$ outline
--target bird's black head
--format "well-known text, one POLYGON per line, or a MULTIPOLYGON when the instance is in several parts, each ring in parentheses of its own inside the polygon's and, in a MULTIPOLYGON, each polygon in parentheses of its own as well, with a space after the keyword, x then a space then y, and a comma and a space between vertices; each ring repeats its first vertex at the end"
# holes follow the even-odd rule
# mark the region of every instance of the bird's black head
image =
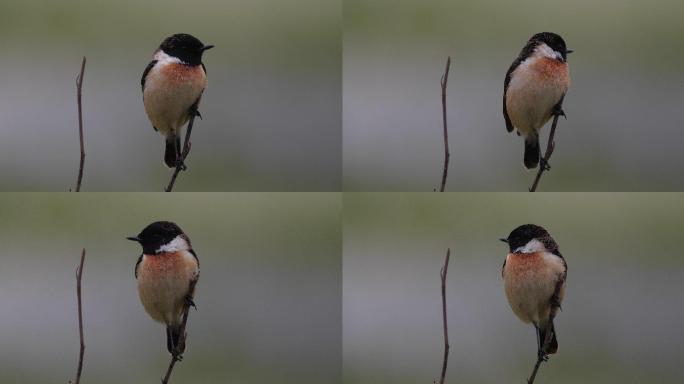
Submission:
POLYGON ((199 40, 193 36, 188 34, 174 34, 163 41, 159 47, 164 53, 177 58, 189 65, 201 65, 202 56, 205 51, 214 47, 213 45, 205 45, 199 40))
POLYGON ((507 238, 500 240, 508 244, 511 253, 518 249, 527 245, 532 240, 536 240, 543 244, 547 251, 554 253, 558 253, 558 246, 550 235, 543 227, 532 224, 526 224, 518 227, 511 232, 507 238))
POLYGON ((542 32, 534 35, 530 38, 527 44, 533 49, 541 44, 545 44, 555 51, 561 54, 563 61, 567 61, 567 54, 572 53, 572 50, 568 50, 565 42, 563 38, 557 34, 550 32, 542 32))
POLYGON ((151 255, 157 253, 161 247, 170 243, 180 235, 189 245, 189 240, 183 232, 175 223, 167 221, 158 221, 150 224, 141 231, 139 235, 127 238, 127 239, 138 242, 143 248, 143 253, 151 255))

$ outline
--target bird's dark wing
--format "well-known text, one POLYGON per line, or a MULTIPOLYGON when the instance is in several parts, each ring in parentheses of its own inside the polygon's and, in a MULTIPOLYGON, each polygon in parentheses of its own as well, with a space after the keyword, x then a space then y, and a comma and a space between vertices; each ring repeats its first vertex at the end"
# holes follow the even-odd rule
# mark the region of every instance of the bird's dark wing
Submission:
POLYGON ((514 128, 512 123, 509 117, 506 106, 506 96, 507 90, 511 80, 512 73, 519 65, 522 61, 521 56, 518 56, 514 62, 510 66, 506 74, 504 85, 503 102, 503 113, 506 125, 507 131, 512 132, 514 128))
POLYGON ((203 94, 203 90, 200 95, 196 100, 190 107, 188 111, 188 115, 189 117, 196 116, 202 119, 202 117, 198 109, 199 104, 202 96, 203 94))
POLYGON ((190 249, 189 251, 193 256, 196 260, 199 268, 199 260, 197 255, 193 249, 190 249))
POLYGON ((206 66, 202 63, 201 64, 201 65, 205 73, 206 76, 207 73, 206 66))
POLYGON ((150 71, 158 61, 156 60, 154 60, 150 62, 145 69, 142 75, 141 82, 141 88, 143 92, 144 90, 146 79, 147 76, 150 71))
POLYGON ((551 302, 552 308, 561 308, 560 297, 560 293, 565 283, 567 276, 567 264, 564 258, 557 249, 552 253, 559 257, 562 261, 564 269, 562 273, 558 275, 554 292, 550 300, 551 302))
POLYGON ((505 257, 504 262, 502 266, 501 273, 503 279, 504 275, 503 277, 504 274, 504 271, 506 263, 506 259, 505 257))
POLYGON ((565 94, 565 92, 560 98, 556 105, 554 107, 553 112, 554 114, 558 114, 560 116, 565 116, 565 114, 563 110, 562 109, 562 104, 564 100, 565 94))
POLYGON ((513 62, 509 68, 506 74, 504 85, 503 106, 503 111, 507 129, 510 133, 514 128, 507 113, 506 104, 506 93, 509 86, 511 80, 512 74, 519 65, 533 53, 537 45, 537 43, 533 41, 529 41, 523 48, 516 59, 513 62))
POLYGON ((141 262, 143 258, 143 254, 141 254, 136 263, 134 270, 134 275, 137 280, 138 274, 138 269, 139 265, 141 262))

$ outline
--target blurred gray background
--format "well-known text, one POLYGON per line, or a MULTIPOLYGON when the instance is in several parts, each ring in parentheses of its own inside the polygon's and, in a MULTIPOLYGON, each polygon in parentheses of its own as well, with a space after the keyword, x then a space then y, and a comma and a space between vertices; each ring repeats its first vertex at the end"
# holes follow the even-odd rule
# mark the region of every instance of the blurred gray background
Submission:
POLYGON ((75 375, 79 343, 74 272, 83 246, 87 249, 83 280, 83 298, 86 344, 83 383, 158 383, 169 362, 163 325, 151 320, 139 302, 133 268, 142 249, 124 238, 136 234, 152 221, 163 219, 175 221, 190 236, 201 263, 201 275, 196 294, 197 311, 191 312, 188 324, 188 344, 184 360, 177 364, 171 381, 181 383, 333 383, 341 381, 341 196, 330 194, 126 194, 3 194, 0 204, 0 243, 4 249, 0 253, 0 381, 4 383, 65 383, 75 375))
MULTIPOLYGON (((448 189, 454 191, 525 191, 531 184, 534 174, 523 169, 523 139, 506 132, 502 111, 503 84, 506 71, 531 34, 548 30, 562 35, 574 52, 569 58, 572 84, 563 106, 568 118, 559 122, 555 152, 550 162, 554 169, 541 180, 540 191, 600 191, 683 190, 684 157, 681 144, 684 140, 684 73, 683 68, 684 2, 678 0, 632 1, 593 1, 525 0, 521 1, 439 0, 345 0, 344 5, 344 99, 344 190, 377 191, 431 191, 440 181, 443 157, 440 78, 448 55, 453 58, 448 87, 448 109, 451 155, 448 189)), ((544 150, 549 126, 542 133, 544 150)))
POLYGON ((341 1, 297 0, 285 3, 274 0, 124 1, 16 1, 0 0, 0 114, 3 120, 0 135, 1 191, 65 191, 74 186, 79 156, 75 81, 83 55, 87 57, 83 99, 86 148, 87 155, 83 189, 89 191, 162 191, 172 172, 163 165, 164 139, 152 129, 143 108, 140 77, 162 39, 174 33, 187 32, 216 47, 204 56, 210 82, 200 107, 204 120, 197 120, 192 135, 193 149, 187 161, 189 171, 180 176, 176 189, 191 191, 325 191, 341 189, 341 1))
POLYGON ((430 383, 440 375, 443 347, 439 272, 448 246, 453 250, 446 283, 451 347, 447 383, 524 383, 536 359, 536 340, 533 327, 522 323, 510 309, 504 293, 501 269, 508 247, 498 240, 519 225, 531 222, 545 226, 554 237, 568 263, 567 290, 562 312, 555 318, 560 351, 541 367, 538 383, 682 383, 684 309, 681 304, 684 281, 681 234, 684 223, 684 196, 671 194, 513 194, 344 194, 343 319, 344 383, 430 383))

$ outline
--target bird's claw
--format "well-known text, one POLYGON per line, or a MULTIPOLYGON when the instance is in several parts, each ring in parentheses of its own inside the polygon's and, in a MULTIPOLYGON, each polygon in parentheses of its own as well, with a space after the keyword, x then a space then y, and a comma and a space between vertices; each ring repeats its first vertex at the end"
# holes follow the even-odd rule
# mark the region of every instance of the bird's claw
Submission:
POLYGON ((567 117, 563 109, 561 108, 556 108, 553 113, 556 116, 563 116, 567 121, 567 117))
POLYGON ((187 167, 182 159, 181 160, 180 156, 176 163, 176 168, 178 168, 183 171, 186 171, 187 169, 187 167))
POLYGON ((547 160, 542 157, 540 160, 540 167, 545 171, 550 171, 551 169, 551 167, 547 160))
POLYGON ((188 296, 186 296, 185 301, 188 308, 193 307, 196 311, 197 309, 197 307, 192 297, 188 296))

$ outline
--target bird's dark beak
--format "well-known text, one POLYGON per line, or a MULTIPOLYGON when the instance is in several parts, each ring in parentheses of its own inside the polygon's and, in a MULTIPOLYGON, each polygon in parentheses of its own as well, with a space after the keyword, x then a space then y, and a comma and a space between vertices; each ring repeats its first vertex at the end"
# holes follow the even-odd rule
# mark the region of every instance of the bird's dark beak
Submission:
POLYGON ((141 240, 140 238, 136 236, 131 236, 133 237, 127 237, 126 239, 137 242, 140 242, 141 240))
POLYGON ((566 54, 570 54, 574 52, 574 50, 570 49, 566 49, 566 54))
POLYGON ((503 242, 508 244, 508 240, 505 238, 500 238, 499 240, 503 242))
POLYGON ((202 51, 205 51, 210 49, 214 47, 214 45, 205 45, 202 49, 202 51))

